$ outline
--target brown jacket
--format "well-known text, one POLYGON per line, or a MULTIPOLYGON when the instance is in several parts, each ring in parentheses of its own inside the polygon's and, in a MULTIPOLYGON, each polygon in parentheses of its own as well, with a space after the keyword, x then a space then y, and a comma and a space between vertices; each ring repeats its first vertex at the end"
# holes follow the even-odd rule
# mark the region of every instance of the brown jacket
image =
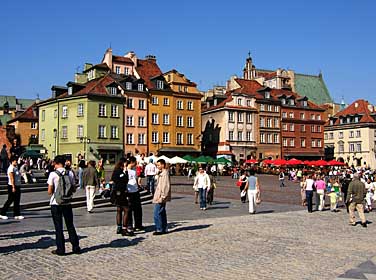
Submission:
POLYGON ((157 181, 157 185, 153 199, 153 203, 164 203, 168 201, 171 201, 171 192, 170 179, 169 172, 167 169, 163 169, 163 171, 157 175, 156 176, 157 181))
POLYGON ((351 195, 352 197, 352 202, 359 204, 363 203, 367 192, 365 186, 365 184, 358 179, 356 179, 354 178, 349 185, 348 190, 347 199, 349 202, 351 195))

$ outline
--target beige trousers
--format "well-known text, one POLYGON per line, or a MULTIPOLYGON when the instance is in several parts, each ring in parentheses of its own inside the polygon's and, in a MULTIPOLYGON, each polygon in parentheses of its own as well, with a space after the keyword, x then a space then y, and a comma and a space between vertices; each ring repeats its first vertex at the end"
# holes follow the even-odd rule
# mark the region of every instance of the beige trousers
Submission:
POLYGON ((356 222, 355 219, 355 214, 354 212, 356 208, 357 210, 362 223, 366 223, 366 219, 364 213, 364 209, 363 204, 359 204, 355 202, 351 202, 349 206, 349 220, 351 224, 354 224, 356 222))
POLYGON ((92 211, 92 210, 94 207, 95 188, 95 186, 88 186, 90 185, 86 186, 86 190, 87 206, 87 211, 92 211))

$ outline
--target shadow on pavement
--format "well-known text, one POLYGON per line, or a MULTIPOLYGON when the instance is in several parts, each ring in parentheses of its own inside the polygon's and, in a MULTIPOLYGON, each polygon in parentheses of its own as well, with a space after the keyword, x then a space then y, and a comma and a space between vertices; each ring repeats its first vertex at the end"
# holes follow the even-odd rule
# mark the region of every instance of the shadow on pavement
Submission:
POLYGON ((257 211, 256 214, 268 214, 276 212, 273 210, 263 210, 261 211, 257 211))
POLYGON ((228 206, 211 206, 209 207, 205 210, 209 210, 222 209, 226 209, 230 207, 228 206))
POLYGON ((188 231, 199 230, 207 228, 213 225, 209 224, 206 224, 204 225, 198 225, 182 227, 177 228, 170 231, 169 230, 169 234, 172 233, 184 231, 188 231))
POLYGON ((134 246, 143 241, 146 238, 140 237, 136 238, 134 238, 129 240, 124 238, 125 239, 117 239, 112 241, 108 244, 101 244, 86 248, 81 249, 81 253, 86 253, 97 250, 107 248, 121 248, 125 247, 134 246))
POLYGON ((1 234, 0 236, 0 240, 8 239, 25 238, 37 236, 44 235, 55 235, 55 231, 40 230, 38 231, 33 231, 21 233, 5 234, 1 234))

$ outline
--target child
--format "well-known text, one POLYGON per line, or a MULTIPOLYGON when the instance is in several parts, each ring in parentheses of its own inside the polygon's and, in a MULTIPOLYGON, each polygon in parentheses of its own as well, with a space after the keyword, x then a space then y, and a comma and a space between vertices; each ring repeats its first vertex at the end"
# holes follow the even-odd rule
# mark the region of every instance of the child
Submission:
POLYGON ((331 188, 330 193, 328 195, 330 198, 330 210, 333 212, 337 212, 336 208, 337 204, 337 195, 334 188, 331 188))

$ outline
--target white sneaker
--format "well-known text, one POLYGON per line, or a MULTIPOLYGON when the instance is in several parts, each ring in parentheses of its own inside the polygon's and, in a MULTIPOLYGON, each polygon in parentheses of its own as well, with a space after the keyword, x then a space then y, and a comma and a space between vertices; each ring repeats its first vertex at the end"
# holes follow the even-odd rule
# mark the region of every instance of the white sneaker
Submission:
POLYGON ((19 220, 25 219, 24 218, 24 216, 15 216, 14 219, 19 220))
POLYGON ((8 216, 4 216, 0 215, 0 219, 7 220, 8 218, 8 216))

